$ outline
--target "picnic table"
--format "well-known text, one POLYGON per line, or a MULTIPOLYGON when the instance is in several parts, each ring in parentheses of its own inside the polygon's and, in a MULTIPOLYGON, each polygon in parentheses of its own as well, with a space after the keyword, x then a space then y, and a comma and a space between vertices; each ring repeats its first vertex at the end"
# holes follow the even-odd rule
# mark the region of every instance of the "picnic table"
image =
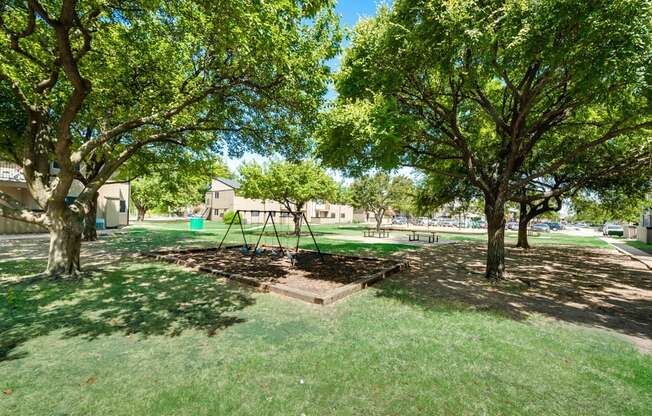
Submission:
POLYGON ((433 243, 438 242, 438 235, 433 231, 428 231, 410 230, 411 234, 408 234, 409 241, 420 241, 420 237, 427 237, 428 239, 428 243, 433 243))
POLYGON ((363 236, 366 237, 372 237, 385 238, 389 237, 389 233, 388 230, 384 229, 377 230, 374 228, 369 227, 363 232, 363 236))

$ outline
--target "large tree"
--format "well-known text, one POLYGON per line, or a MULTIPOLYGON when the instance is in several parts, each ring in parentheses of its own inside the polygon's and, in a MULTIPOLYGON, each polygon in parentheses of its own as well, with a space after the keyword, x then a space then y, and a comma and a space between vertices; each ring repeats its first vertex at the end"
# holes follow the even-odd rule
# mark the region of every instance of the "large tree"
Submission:
POLYGON ((307 202, 311 200, 317 200, 334 201, 337 197, 337 185, 333 180, 321 167, 311 160, 294 162, 290 161, 273 161, 266 165, 255 163, 243 164, 239 170, 242 183, 239 194, 245 197, 258 199, 275 201, 282 205, 293 217, 295 235, 299 235, 303 210, 307 202))
POLYGON ((399 175, 392 177, 388 174, 384 172, 377 172, 377 173, 356 178, 350 186, 349 191, 351 201, 354 207, 360 209, 373 213, 376 224, 376 230, 380 231, 383 219, 387 210, 391 208, 398 209, 405 206, 407 201, 411 201, 414 195, 413 184, 412 180, 408 177, 399 175))
POLYGON ((325 117, 320 153, 327 164, 358 170, 372 166, 387 168, 409 165, 428 174, 466 180, 482 193, 488 228, 488 245, 485 274, 488 279, 502 279, 505 268, 504 251, 505 204, 522 193, 523 186, 564 169, 587 151, 625 142, 634 157, 649 150, 652 113, 649 99, 652 62, 652 4, 645 0, 612 1, 602 0, 581 4, 568 0, 518 1, 479 1, 396 0, 390 9, 381 7, 376 17, 358 24, 336 80, 338 103, 325 117), (524 165, 532 169, 527 175, 522 175, 524 165))
POLYGON ((1 157, 17 163, 24 173, 28 189, 43 213, 28 211, 7 194, 0 193, 0 213, 6 217, 43 225, 51 231, 47 274, 58 275, 78 272, 82 221, 99 187, 126 161, 140 150, 166 141, 179 144, 227 142, 232 152, 276 150, 291 152, 299 148, 314 122, 314 113, 321 103, 328 71, 324 61, 335 53, 338 43, 330 1, 275 0, 266 2, 232 1, 139 1, 11 0, 0 5, 0 92, 11 91, 11 103, 17 103, 21 110, 12 113, 12 120, 24 120, 9 141, 3 134, 1 157), (71 206, 65 202, 73 184, 98 152, 102 154, 102 167, 84 179, 83 189, 71 206), (51 163, 56 161, 59 170, 52 172, 51 163))

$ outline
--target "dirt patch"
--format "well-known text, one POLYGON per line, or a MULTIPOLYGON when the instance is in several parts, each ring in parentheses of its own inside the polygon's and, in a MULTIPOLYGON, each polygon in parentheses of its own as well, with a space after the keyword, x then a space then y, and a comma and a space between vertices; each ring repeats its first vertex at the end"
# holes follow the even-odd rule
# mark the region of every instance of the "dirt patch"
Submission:
POLYGON ((570 247, 538 247, 528 250, 508 248, 506 259, 508 279, 496 285, 490 284, 483 276, 486 249, 482 244, 465 243, 438 246, 405 254, 410 266, 410 272, 395 274, 380 286, 380 294, 435 308, 443 302, 463 308, 493 312, 515 319, 525 319, 534 314, 571 323, 613 330, 627 337, 642 350, 652 353, 652 272, 642 264, 613 250, 570 247))
POLYGON ((250 252, 243 252, 240 247, 231 247, 218 250, 214 249, 157 252, 148 254, 157 258, 212 273, 222 275, 289 296, 294 292, 301 299, 312 303, 327 304, 365 287, 374 281, 384 278, 386 274, 399 270, 405 265, 399 261, 364 257, 324 254, 301 249, 298 253, 290 253, 271 248, 262 248, 254 255, 250 252))

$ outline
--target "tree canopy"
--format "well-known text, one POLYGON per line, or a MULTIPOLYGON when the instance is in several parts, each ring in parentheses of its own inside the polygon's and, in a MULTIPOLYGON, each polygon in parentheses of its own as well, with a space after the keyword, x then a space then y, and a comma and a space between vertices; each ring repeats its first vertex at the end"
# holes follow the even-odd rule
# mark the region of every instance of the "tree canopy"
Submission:
POLYGON ((0 214, 19 220, 38 223, 50 229, 52 240, 48 271, 52 275, 75 271, 72 260, 80 250, 77 241, 81 220, 98 188, 127 160, 142 149, 164 143, 228 148, 235 155, 247 150, 296 154, 305 150, 304 139, 315 124, 314 112, 321 106, 329 73, 325 60, 333 56, 340 40, 330 0, 281 0, 261 2, 237 1, 139 1, 11 0, 0 5, 0 95, 2 108, 18 105, 21 111, 11 111, 11 121, 19 135, 0 139, 0 155, 20 165, 32 196, 45 212, 30 212, 7 194, 0 193, 0 214), (78 168, 100 152, 105 162, 93 177, 87 177, 85 187, 70 207, 63 203, 78 172, 78 168), (55 177, 50 170, 52 160, 60 167, 55 177))
POLYGON ((408 165, 431 175, 466 180, 484 196, 488 230, 487 278, 502 279, 504 268, 504 211, 506 202, 519 196, 527 184, 566 169, 588 152, 599 150, 598 163, 608 170, 612 161, 609 150, 618 147, 626 149, 633 160, 649 154, 651 139, 652 4, 644 0, 588 2, 580 7, 568 0, 517 1, 470 1, 396 0, 390 8, 382 7, 377 16, 357 24, 350 47, 346 51, 335 85, 339 94, 337 104, 324 116, 319 153, 327 164, 358 172, 375 166, 387 169, 408 165))
POLYGON ((331 177, 317 164, 313 160, 295 161, 273 161, 266 165, 261 165, 255 162, 242 165, 239 170, 241 181, 240 195, 250 198, 275 201, 281 204, 294 217, 295 227, 295 232, 299 232, 301 213, 308 201, 313 200, 333 201, 338 198, 338 187, 331 177))
POLYGON ((350 198, 354 207, 374 214, 377 231, 381 227, 383 218, 387 210, 392 209, 400 210, 405 209, 406 205, 412 207, 411 202, 414 196, 414 188, 412 180, 408 177, 399 175, 392 177, 385 172, 378 172, 372 175, 363 176, 355 179, 349 188, 350 198))
POLYGON ((194 207, 203 201, 208 190, 211 179, 215 177, 232 177, 231 173, 226 165, 221 159, 211 155, 196 155, 177 147, 172 157, 168 154, 166 159, 160 156, 155 164, 149 166, 148 170, 131 181, 131 199, 138 212, 138 219, 143 220, 146 212, 150 210, 156 210, 164 212, 175 212, 182 211, 189 207, 194 207))

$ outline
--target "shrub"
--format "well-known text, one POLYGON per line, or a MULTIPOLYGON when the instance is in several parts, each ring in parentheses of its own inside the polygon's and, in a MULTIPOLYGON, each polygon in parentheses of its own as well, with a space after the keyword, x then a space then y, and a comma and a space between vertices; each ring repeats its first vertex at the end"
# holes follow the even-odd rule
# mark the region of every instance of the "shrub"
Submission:
POLYGON ((239 224, 240 222, 241 217, 240 216, 236 216, 236 212, 232 211, 228 211, 224 213, 224 215, 223 220, 225 224, 231 224, 231 220, 235 224, 239 224))

